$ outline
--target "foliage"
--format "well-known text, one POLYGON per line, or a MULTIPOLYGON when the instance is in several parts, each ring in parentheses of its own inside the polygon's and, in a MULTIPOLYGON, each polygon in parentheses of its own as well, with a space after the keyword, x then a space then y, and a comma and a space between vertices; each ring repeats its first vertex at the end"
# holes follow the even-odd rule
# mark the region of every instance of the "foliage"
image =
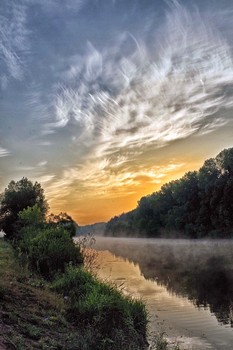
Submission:
POLYGON ((52 213, 47 217, 47 222, 52 226, 61 227, 65 228, 68 233, 69 233, 71 237, 74 237, 76 234, 76 227, 78 227, 78 226, 72 218, 72 217, 67 214, 67 213, 62 212, 57 215, 56 215, 52 213))
POLYGON ((44 216, 38 204, 36 203, 34 206, 30 207, 29 206, 18 213, 18 216, 26 227, 27 226, 29 225, 35 227, 41 226, 44 222, 44 216))
MULTIPOLYGON (((134 340, 135 344, 143 344, 145 340, 147 321, 147 314, 144 306, 142 302, 122 295, 122 294, 113 287, 105 284, 99 281, 88 272, 82 269, 72 267, 67 270, 65 274, 52 285, 54 289, 68 298, 68 302, 67 315, 68 319, 76 323, 80 327, 90 325, 95 328, 97 334, 108 338, 110 349, 115 348, 113 347, 116 332, 126 334, 134 340)), ((103 349, 97 346, 96 349, 103 349)))
POLYGON ((133 211, 126 213, 121 214, 120 216, 116 216, 111 219, 106 225, 105 232, 106 234, 110 234, 114 236, 118 236, 127 234, 128 236, 133 235, 137 232, 138 232, 138 230, 135 225, 136 216, 136 210, 133 210, 133 211))
POLYGON ((45 226, 44 217, 37 203, 32 207, 28 207, 19 212, 18 216, 20 220, 21 228, 18 235, 19 238, 14 246, 19 258, 20 256, 24 262, 26 260, 30 251, 31 240, 37 236, 45 226))
POLYGON ((17 234, 19 233, 20 225, 20 220, 18 216, 19 212, 23 210, 28 207, 33 207, 36 203, 41 211, 42 218, 43 216, 44 218, 48 208, 48 205, 45 199, 43 190, 38 182, 33 183, 26 178, 23 178, 17 182, 11 181, 8 186, 0 196, 0 230, 2 230, 6 233, 5 237, 9 239, 17 238, 17 234))
POLYGON ((57 278, 53 283, 53 290, 57 291, 58 293, 62 293, 65 297, 69 296, 71 304, 72 303, 73 303, 80 298, 83 298, 90 291, 92 282, 93 282, 93 278, 90 272, 88 272, 80 268, 79 269, 71 267, 67 268, 67 269, 65 274, 57 278))
POLYGON ((145 197, 141 198, 136 209, 128 213, 115 217, 108 222, 106 226, 106 234, 114 235, 129 234, 134 235, 139 233, 144 235, 153 237, 164 236, 181 236, 191 238, 195 238, 207 236, 214 236, 219 238, 232 236, 233 230, 233 206, 232 202, 233 190, 233 147, 222 151, 214 158, 206 160, 200 170, 186 173, 182 178, 163 185, 159 191, 145 197))
POLYGON ((0 239, 0 261, 3 268, 0 272, 1 281, 4 286, 3 299, 0 303, 4 302, 4 312, 0 322, 1 330, 0 339, 8 349, 61 349, 72 350, 76 349, 85 350, 141 350, 145 348, 145 326, 147 322, 145 308, 140 301, 136 301, 124 297, 112 287, 107 286, 93 278, 91 274, 80 268, 68 267, 66 272, 52 283, 53 289, 50 288, 51 283, 40 278, 40 276, 36 276, 26 269, 23 270, 14 258, 12 246, 0 239), (107 319, 110 331, 107 335, 105 328, 107 319), (115 330, 110 326, 120 324, 115 330), (80 308, 76 309, 80 301, 80 308))
POLYGON ((64 311, 65 305, 63 297, 58 294, 51 291, 48 284, 44 280, 33 277, 31 271, 21 268, 18 262, 14 257, 12 246, 2 239, 0 239, 0 262, 1 266, 0 273, 0 280, 4 287, 2 291, 0 287, 0 308, 1 312, 0 325, 1 330, 0 335, 0 344, 6 349, 29 350, 34 349, 49 350, 53 349, 72 350, 76 349, 85 350, 95 349, 96 339, 96 333, 95 329, 87 326, 82 329, 73 325, 64 318, 64 311))
MULTIPOLYGON (((88 244, 93 241, 93 237, 89 236, 76 245, 73 239, 75 224, 70 216, 65 213, 57 215, 50 215, 48 222, 44 221, 47 208, 42 189, 38 183, 34 184, 24 178, 18 183, 11 182, 1 198, 1 210, 6 209, 5 216, 11 218, 6 232, 9 238, 14 238, 12 246, 17 253, 28 263, 24 266, 36 273, 37 279, 44 277, 47 281, 29 281, 29 279, 18 274, 17 281, 23 282, 26 278, 31 287, 44 289, 46 282, 59 278, 54 284, 53 289, 67 297, 63 299, 66 318, 63 322, 68 322, 71 326, 78 325, 78 337, 68 333, 65 341, 59 343, 53 339, 44 339, 42 344, 44 331, 37 319, 31 319, 32 313, 26 312, 25 302, 22 298, 23 311, 24 316, 22 325, 18 325, 18 319, 17 314, 21 314, 22 310, 4 314, 7 325, 16 324, 17 331, 5 336, 5 342, 15 348, 22 349, 30 349, 34 341, 38 341, 39 348, 44 349, 48 348, 71 349, 77 348, 82 349, 117 350, 121 348, 139 350, 144 347, 146 340, 146 334, 147 316, 145 307, 140 301, 136 301, 124 296, 114 288, 100 282, 88 272, 79 267, 84 261, 82 251, 86 250, 88 244), (34 186, 38 189, 38 197, 33 196, 34 186)), ((60 315, 49 315, 44 318, 48 329, 55 321, 60 330, 60 315)), ((4 299, 7 291, 0 285, 0 302, 4 299)), ((93 260, 93 254, 86 259, 92 264, 93 260)), ((30 299, 31 294, 26 296, 26 306, 30 299)), ((19 291, 28 289, 20 287, 19 291)), ((4 223, 4 215, 1 222, 4 223)))
POLYGON ((64 272, 66 265, 70 263, 75 265, 79 264, 83 262, 83 259, 79 247, 75 245, 72 239, 69 234, 64 228, 58 227, 53 228, 49 227, 42 230, 33 238, 29 240, 28 247, 28 254, 27 256, 29 264, 31 268, 37 271, 43 276, 47 278, 53 277, 56 273, 60 272, 64 272))

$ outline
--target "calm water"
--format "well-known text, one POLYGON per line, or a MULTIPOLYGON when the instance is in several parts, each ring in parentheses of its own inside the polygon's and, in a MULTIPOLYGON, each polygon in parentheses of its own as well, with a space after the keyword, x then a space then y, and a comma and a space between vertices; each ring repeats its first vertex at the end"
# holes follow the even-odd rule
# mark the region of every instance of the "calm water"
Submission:
POLYGON ((95 247, 99 252, 98 256, 99 274, 102 278, 113 281, 120 285, 124 292, 140 297, 145 301, 150 314, 150 332, 160 329, 165 331, 170 341, 178 341, 181 347, 185 349, 210 349, 233 350, 233 241, 226 240, 222 241, 203 241, 144 239, 111 238, 97 237, 95 247))

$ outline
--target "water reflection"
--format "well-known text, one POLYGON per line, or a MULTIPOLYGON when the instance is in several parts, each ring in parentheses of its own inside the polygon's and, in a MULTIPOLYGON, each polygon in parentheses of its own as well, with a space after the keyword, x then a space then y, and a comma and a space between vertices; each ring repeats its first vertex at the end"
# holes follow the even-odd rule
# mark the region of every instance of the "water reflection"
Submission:
POLYGON ((233 245, 232 241, 186 241, 182 240, 178 241, 168 240, 148 240, 136 239, 132 240, 124 239, 97 239, 96 249, 107 249, 117 255, 128 259, 138 264, 142 273, 146 279, 156 280, 157 284, 164 286, 170 293, 185 297, 192 301, 196 307, 209 307, 211 312, 214 313, 218 321, 222 324, 233 326, 233 245))

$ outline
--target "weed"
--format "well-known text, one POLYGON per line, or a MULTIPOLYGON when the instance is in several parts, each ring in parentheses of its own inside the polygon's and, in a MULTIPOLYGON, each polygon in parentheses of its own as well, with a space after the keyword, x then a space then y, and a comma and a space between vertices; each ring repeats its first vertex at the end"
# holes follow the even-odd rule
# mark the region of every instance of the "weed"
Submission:
POLYGON ((166 333, 162 330, 160 330, 160 331, 152 335, 152 340, 151 338, 149 350, 180 350, 179 344, 176 341, 175 344, 171 344, 166 338, 166 333))
POLYGON ((8 335, 6 335, 4 336, 5 340, 5 344, 11 349, 20 350, 25 350, 25 342, 24 338, 20 335, 12 334, 8 335))
POLYGON ((98 253, 97 251, 93 249, 93 247, 96 241, 93 235, 89 234, 88 235, 82 236, 77 239, 76 239, 75 243, 79 248, 83 256, 83 260, 85 268, 85 270, 89 271, 93 274, 95 275, 99 267, 99 265, 97 262, 98 253))
POLYGON ((23 334, 27 337, 34 340, 38 340, 40 339, 42 334, 40 329, 37 327, 33 325, 29 324, 25 324, 23 328, 23 334))

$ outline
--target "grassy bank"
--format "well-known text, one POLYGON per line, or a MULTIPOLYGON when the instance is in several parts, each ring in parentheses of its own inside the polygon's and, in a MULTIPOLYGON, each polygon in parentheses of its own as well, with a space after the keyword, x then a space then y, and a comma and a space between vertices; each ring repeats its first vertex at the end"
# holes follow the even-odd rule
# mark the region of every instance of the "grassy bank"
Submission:
POLYGON ((147 318, 144 306, 141 302, 124 297, 115 289, 100 282, 82 268, 69 267, 67 271, 52 281, 47 281, 21 266, 15 256, 11 245, 0 239, 0 348, 24 350, 29 349, 61 349, 68 350, 75 349, 86 350, 101 349, 105 350, 110 349, 140 350, 145 348, 145 338, 147 318))

